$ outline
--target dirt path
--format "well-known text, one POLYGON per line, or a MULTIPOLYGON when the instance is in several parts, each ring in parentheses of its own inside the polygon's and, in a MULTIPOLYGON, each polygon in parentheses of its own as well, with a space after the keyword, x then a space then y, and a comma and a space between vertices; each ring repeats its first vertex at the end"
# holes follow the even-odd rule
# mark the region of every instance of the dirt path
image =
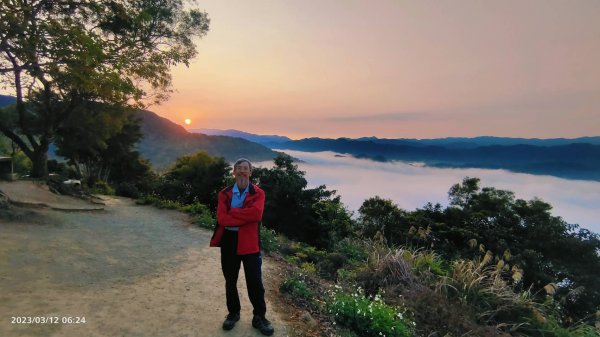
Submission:
MULTIPOLYGON (((223 279, 220 269, 218 249, 208 248, 210 232, 189 225, 187 216, 178 212, 161 210, 146 206, 137 206, 131 200, 123 198, 109 198, 104 211, 88 212, 63 212, 45 209, 33 211, 19 220, 0 220, 0 336, 230 336, 262 336, 250 326, 251 306, 247 298, 242 270, 240 274, 239 286, 242 303, 242 319, 231 332, 221 331, 221 324, 226 314, 223 279), (31 324, 12 324, 12 317, 37 317, 58 317, 59 323, 31 324), (66 317, 85 317, 85 323, 60 323, 66 317)), ((287 336, 289 330, 282 318, 273 309, 272 301, 267 297, 268 315, 275 327, 275 336, 287 336)), ((273 295, 275 271, 271 261, 267 258, 263 267, 267 292, 273 295)))

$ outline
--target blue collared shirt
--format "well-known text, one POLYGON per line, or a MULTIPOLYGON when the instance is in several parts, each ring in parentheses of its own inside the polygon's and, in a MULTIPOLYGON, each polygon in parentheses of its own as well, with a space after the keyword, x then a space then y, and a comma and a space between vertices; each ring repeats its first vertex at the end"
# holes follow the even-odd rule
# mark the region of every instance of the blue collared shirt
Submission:
MULTIPOLYGON (((247 194, 249 189, 249 185, 242 191, 241 192, 237 185, 238 184, 234 184, 232 191, 231 208, 240 208, 242 207, 247 194)), ((225 227, 226 229, 234 231, 238 231, 240 227, 225 227)))

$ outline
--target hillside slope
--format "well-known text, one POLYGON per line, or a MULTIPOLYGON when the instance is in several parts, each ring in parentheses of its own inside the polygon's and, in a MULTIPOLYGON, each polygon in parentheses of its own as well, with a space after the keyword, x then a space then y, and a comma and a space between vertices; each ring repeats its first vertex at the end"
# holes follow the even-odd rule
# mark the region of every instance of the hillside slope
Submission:
POLYGON ((264 145, 270 148, 275 148, 281 144, 292 140, 289 138, 284 136, 274 135, 259 135, 237 130, 230 129, 226 130, 214 129, 202 128, 200 129, 190 129, 189 131, 193 133, 199 133, 207 135, 218 135, 234 137, 242 138, 250 141, 264 145))
POLYGON ((148 158, 154 167, 160 169, 166 168, 178 158, 182 156, 200 151, 205 151, 214 156, 221 156, 230 162, 240 157, 245 157, 253 161, 266 161, 275 157, 277 153, 264 146, 244 139, 225 136, 212 136, 190 133, 180 126, 150 111, 138 111, 137 116, 141 121, 141 127, 144 137, 137 146, 143 158, 148 158))
MULTIPOLYGON (((245 157, 253 161, 267 161, 275 157, 278 153, 262 145, 240 138, 224 136, 212 136, 201 134, 190 133, 181 126, 174 123, 165 118, 159 116, 153 112, 145 110, 141 110, 136 113, 141 123, 141 129, 144 138, 136 145, 142 156, 150 161, 154 168, 161 170, 166 168, 174 162, 179 157, 201 151, 205 151, 214 156, 220 156, 229 161, 233 161, 240 157, 245 157)), ((15 97, 0 94, 0 108, 15 103, 15 97)), ((49 157, 55 159, 55 146, 50 144, 49 157)))

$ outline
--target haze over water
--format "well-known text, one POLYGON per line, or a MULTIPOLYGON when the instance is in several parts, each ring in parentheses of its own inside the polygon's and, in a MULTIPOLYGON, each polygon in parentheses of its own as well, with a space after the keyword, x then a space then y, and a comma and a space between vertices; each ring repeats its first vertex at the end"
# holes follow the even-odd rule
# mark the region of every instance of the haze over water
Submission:
MULTIPOLYGON (((313 153, 290 150, 280 150, 304 162, 298 164, 300 170, 305 171, 309 187, 314 187, 324 184, 329 189, 337 190, 343 203, 351 211, 356 212, 365 199, 378 195, 390 199, 402 209, 411 210, 422 207, 428 202, 448 205, 448 191, 452 185, 461 182, 465 176, 481 178, 480 187, 493 187, 514 192, 516 198, 528 200, 537 197, 553 206, 552 215, 561 217, 570 224, 576 224, 600 234, 600 182, 592 181, 570 180, 549 176, 515 173, 504 170, 434 168, 400 162, 382 163, 364 159, 357 159, 347 155, 340 157, 333 152, 323 152, 313 153)), ((273 162, 261 162, 256 166, 271 167, 273 162)))

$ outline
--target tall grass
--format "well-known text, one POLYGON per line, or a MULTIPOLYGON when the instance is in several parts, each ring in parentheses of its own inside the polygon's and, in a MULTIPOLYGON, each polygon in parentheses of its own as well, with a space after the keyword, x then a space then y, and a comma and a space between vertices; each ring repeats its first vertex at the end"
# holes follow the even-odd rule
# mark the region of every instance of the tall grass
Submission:
POLYGON ((448 276, 441 277, 435 290, 451 299, 469 307, 477 322, 488 325, 494 325, 501 330, 513 332, 518 330, 527 325, 527 321, 544 319, 541 306, 534 301, 529 291, 516 291, 510 280, 509 275, 511 274, 513 280, 519 280, 522 272, 516 267, 509 269, 507 263, 500 259, 494 264, 494 256, 488 251, 482 259, 468 260, 458 260, 453 262, 449 270, 448 276))

